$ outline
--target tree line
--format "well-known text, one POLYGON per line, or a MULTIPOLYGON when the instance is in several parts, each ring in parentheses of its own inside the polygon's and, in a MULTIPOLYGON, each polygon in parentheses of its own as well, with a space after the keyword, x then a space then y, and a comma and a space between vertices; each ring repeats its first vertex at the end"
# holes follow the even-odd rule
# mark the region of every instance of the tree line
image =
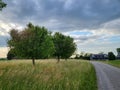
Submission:
MULTIPOLYGON (((90 60, 90 56, 91 58, 92 53, 87 53, 81 52, 80 54, 76 54, 75 59, 81 59, 86 60, 90 60)), ((117 53, 117 56, 114 56, 116 55, 112 52, 108 52, 107 56, 108 54, 108 58, 105 59, 112 60, 120 59, 120 48, 118 48, 116 49, 117 53)), ((100 52, 99 54, 104 54, 104 52, 100 52)))
POLYGON ((52 32, 50 32, 44 27, 36 26, 31 23, 29 23, 26 28, 21 31, 19 31, 16 29, 12 29, 10 32, 10 39, 8 41, 8 46, 10 47, 10 51, 8 53, 7 57, 8 59, 17 58, 23 58, 32 59, 33 65, 35 65, 35 59, 47 59, 53 57, 57 57, 58 63, 60 60, 60 58, 65 59, 67 59, 75 52, 76 48, 76 44, 74 43, 74 39, 69 36, 66 36, 61 33, 57 32, 53 35, 52 36, 52 32))

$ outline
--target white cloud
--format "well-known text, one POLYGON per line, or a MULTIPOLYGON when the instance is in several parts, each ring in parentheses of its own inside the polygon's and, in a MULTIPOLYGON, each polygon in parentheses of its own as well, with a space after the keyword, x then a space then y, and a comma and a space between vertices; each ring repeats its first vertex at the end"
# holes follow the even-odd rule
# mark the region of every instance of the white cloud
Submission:
POLYGON ((20 24, 15 24, 11 22, 7 22, 0 20, 0 35, 3 36, 9 36, 9 33, 11 29, 15 28, 19 30, 22 30, 23 28, 23 26, 18 25, 20 24))
POLYGON ((9 48, 7 47, 0 47, 0 58, 6 58, 7 56, 7 52, 8 54, 9 48))

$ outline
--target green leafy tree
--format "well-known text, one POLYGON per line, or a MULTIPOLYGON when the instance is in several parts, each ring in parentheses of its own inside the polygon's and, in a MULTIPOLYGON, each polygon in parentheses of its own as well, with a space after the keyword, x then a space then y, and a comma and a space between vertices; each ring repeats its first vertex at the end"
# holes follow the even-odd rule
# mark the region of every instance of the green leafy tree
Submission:
POLYGON ((120 51, 120 48, 117 48, 117 52, 119 55, 120 51))
POLYGON ((53 39, 55 47, 55 56, 57 56, 58 60, 59 63, 60 59, 62 52, 63 45, 64 35, 60 34, 62 33, 56 32, 54 35, 53 39))
POLYGON ((57 31, 54 35, 53 40, 54 40, 55 50, 55 56, 57 56, 58 60, 59 63, 60 59, 61 58, 62 58, 66 59, 70 57, 75 51, 76 49, 76 45, 73 41, 73 38, 72 38, 68 36, 66 36, 58 32, 57 31))
POLYGON ((44 58, 50 58, 52 54, 53 55, 55 51, 55 49, 54 44, 52 38, 52 36, 50 35, 46 37, 45 38, 45 39, 41 45, 41 48, 40 46, 42 53, 41 51, 41 56, 44 58))
POLYGON ((62 47, 63 50, 61 56, 61 58, 63 58, 67 60, 75 51, 76 49, 76 44, 74 43, 74 39, 69 36, 65 36, 64 41, 63 39, 64 44, 63 42, 63 49, 62 47))
POLYGON ((1 0, 0 1, 0 11, 5 7, 6 7, 7 4, 5 3, 1 0))
POLYGON ((118 54, 117 55, 117 59, 120 59, 120 48, 118 48, 116 49, 118 54))
POLYGON ((7 58, 8 60, 12 60, 15 56, 14 49, 10 49, 10 50, 7 54, 7 58))
POLYGON ((84 59, 85 52, 81 52, 79 58, 80 59, 84 59))
POLYGON ((79 57, 81 56, 78 54, 76 54, 75 59, 81 59, 79 57))
POLYGON ((111 60, 115 60, 116 58, 113 52, 108 52, 108 59, 111 60))
POLYGON ((23 30, 24 31, 19 32, 16 30, 11 30, 10 34, 11 38, 8 42, 8 45, 12 48, 14 48, 16 55, 19 56, 26 58, 28 58, 32 59, 33 65, 35 65, 35 59, 43 58, 47 58, 51 56, 53 55, 51 54, 53 54, 55 50, 54 48, 54 44, 52 40, 51 34, 48 32, 46 28, 32 25, 30 22, 27 26, 28 27, 23 30))
POLYGON ((87 60, 91 60, 90 59, 91 54, 89 53, 85 53, 85 56, 84 54, 83 59, 87 60))

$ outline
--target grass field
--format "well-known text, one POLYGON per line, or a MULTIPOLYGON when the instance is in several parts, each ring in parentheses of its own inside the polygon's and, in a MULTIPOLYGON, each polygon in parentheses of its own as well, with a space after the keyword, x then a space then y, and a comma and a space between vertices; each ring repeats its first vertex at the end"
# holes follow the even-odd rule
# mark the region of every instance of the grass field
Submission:
POLYGON ((114 60, 110 61, 105 61, 105 63, 115 66, 120 68, 120 60, 114 60))
POLYGON ((36 61, 36 67, 32 66, 32 62, 29 60, 14 60, 12 61, 0 61, 0 90, 97 90, 97 86, 96 79, 95 71, 93 67, 89 62, 85 61, 69 60, 71 61, 61 61, 60 63, 56 63, 56 61, 54 60, 42 60, 36 61))

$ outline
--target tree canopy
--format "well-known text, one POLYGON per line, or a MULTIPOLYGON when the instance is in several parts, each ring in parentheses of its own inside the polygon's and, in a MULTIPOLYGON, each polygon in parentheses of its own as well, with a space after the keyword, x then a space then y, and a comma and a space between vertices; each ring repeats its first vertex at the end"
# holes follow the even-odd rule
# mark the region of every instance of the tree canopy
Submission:
POLYGON ((64 41, 63 46, 62 50, 63 48, 63 54, 62 52, 61 58, 67 59, 75 52, 76 48, 76 44, 74 42, 73 38, 72 38, 69 36, 65 36, 64 40, 62 41, 64 41))
POLYGON ((116 58, 113 52, 108 52, 108 59, 111 60, 115 60, 116 58))
POLYGON ((1 0, 0 1, 0 11, 5 7, 6 7, 7 4, 5 3, 1 0))
POLYGON ((35 59, 43 58, 47 58, 51 56, 51 54, 52 56, 55 50, 54 48, 54 44, 52 40, 52 35, 51 37, 50 31, 49 33, 45 27, 43 27, 35 26, 30 23, 26 26, 28 27, 23 30, 24 31, 17 32, 19 31, 14 29, 12 30, 11 30, 10 34, 11 38, 8 42, 8 44, 13 50, 14 48, 14 50, 16 54, 16 56, 20 56, 25 58, 29 58, 32 59, 33 63, 34 66, 35 62, 35 59))
POLYGON ((120 53, 120 48, 117 48, 117 52, 120 53))
MULTIPOLYGON (((58 32, 56 32, 52 37, 51 32, 48 31, 45 27, 35 26, 31 23, 29 23, 26 28, 21 31, 15 30, 17 29, 13 29, 10 31, 10 35, 11 37, 9 41, 8 39, 8 44, 10 48, 10 50, 12 50, 12 55, 14 51, 14 57, 20 57, 25 58, 32 59, 33 63, 34 66, 35 62, 35 59, 42 59, 49 58, 54 55, 57 56, 59 62, 60 58, 66 59, 68 58, 75 52, 76 48, 76 44, 74 42, 73 38, 69 37, 71 36, 66 36, 58 32)), ((11 56, 11 51, 10 51, 8 55, 11 56)), ((11 57, 10 58, 11 60, 11 57)))
POLYGON ((55 47, 55 57, 56 55, 58 59, 58 63, 61 57, 62 58, 67 59, 68 58, 75 52, 76 48, 76 44, 74 42, 73 38, 69 37, 71 36, 66 36, 58 32, 56 32, 53 37, 53 39, 55 47))
POLYGON ((7 59, 10 60, 14 58, 15 56, 14 49, 12 49, 8 52, 7 57, 7 59))

